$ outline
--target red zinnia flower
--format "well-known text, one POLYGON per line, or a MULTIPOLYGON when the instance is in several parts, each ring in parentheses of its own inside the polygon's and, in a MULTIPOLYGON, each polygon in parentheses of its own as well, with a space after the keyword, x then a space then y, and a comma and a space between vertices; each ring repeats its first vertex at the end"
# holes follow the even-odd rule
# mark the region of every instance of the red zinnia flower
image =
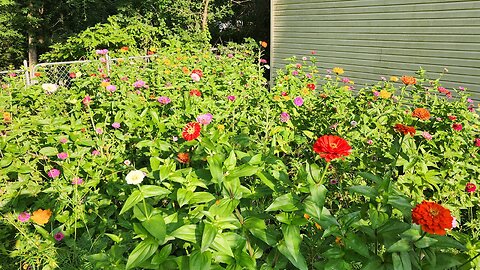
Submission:
POLYGON ((190 141, 195 139, 199 137, 201 128, 200 124, 197 122, 189 122, 183 129, 182 136, 185 140, 190 141))
POLYGON ((450 120, 454 121, 458 118, 456 116, 450 115, 448 117, 450 120))
POLYGON ((453 125, 452 123, 452 128, 457 131, 461 131, 463 128, 462 124, 458 123, 454 123, 453 125))
POLYGON ((452 229, 452 224, 453 218, 449 210, 445 208, 439 204, 432 202, 423 201, 422 203, 417 205, 412 211, 412 221, 416 224, 421 225, 422 230, 428 233, 440 235, 445 235, 445 229, 452 229))
POLYGON ((190 162, 190 157, 188 153, 182 152, 183 153, 179 153, 178 152, 177 157, 179 161, 180 162, 184 164, 186 164, 190 162))
POLYGON ((348 142, 342 138, 334 135, 326 135, 319 137, 316 141, 313 146, 313 150, 317 153, 328 162, 332 161, 331 160, 339 158, 343 156, 348 156, 351 152, 352 149, 348 142))
POLYGON ((411 134, 409 135, 414 136, 416 132, 415 128, 410 126, 408 126, 401 124, 396 124, 394 128, 397 131, 406 135, 411 134))
POLYGON ((412 116, 420 119, 421 120, 428 120, 430 118, 430 114, 428 110, 424 108, 417 108, 413 110, 412 116))
POLYGON ((308 83, 310 84, 307 84, 307 88, 308 88, 313 91, 314 90, 316 89, 316 85, 312 83, 308 83))
POLYGON ((472 193, 476 191, 476 185, 473 183, 470 182, 466 184, 465 191, 469 193, 472 193))
POLYGON ((194 89, 189 92, 190 96, 196 96, 200 97, 201 96, 201 92, 199 90, 195 89, 194 89))
POLYGON ((193 69, 191 73, 193 73, 197 74, 200 78, 203 77, 203 72, 202 71, 198 69, 193 69))

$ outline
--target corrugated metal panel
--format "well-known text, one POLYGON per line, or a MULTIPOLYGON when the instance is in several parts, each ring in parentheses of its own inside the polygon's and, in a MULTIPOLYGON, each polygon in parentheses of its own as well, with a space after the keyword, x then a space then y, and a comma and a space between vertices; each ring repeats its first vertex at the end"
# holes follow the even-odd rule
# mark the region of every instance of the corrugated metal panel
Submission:
POLYGON ((480 100, 480 1, 436 0, 345 0, 341 1, 323 0, 272 0, 271 56, 272 74, 286 63, 284 59, 295 55, 299 57, 309 55, 312 50, 317 51, 317 63, 322 70, 341 65, 346 71, 348 76, 360 84, 376 82, 382 76, 412 74, 421 67, 427 70, 431 76, 439 75, 446 67, 449 71, 442 80, 447 87, 465 86, 474 92, 475 99, 480 100))

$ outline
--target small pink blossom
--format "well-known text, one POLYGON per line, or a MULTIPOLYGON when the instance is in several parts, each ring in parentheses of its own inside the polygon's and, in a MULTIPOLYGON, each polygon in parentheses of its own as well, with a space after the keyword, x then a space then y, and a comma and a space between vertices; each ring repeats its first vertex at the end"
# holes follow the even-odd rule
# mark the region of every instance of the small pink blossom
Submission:
POLYGON ((373 91, 374 96, 378 97, 380 94, 381 93, 377 91, 373 91))
POLYGON ((229 58, 233 58, 234 56, 234 55, 230 53, 226 56, 229 58))
POLYGON ((301 69, 302 67, 303 66, 299 63, 297 63, 296 66, 297 69, 301 69))
POLYGON ((115 85, 108 85, 106 88, 107 91, 114 92, 118 89, 117 88, 115 85))
POLYGON ((82 178, 76 177, 74 179, 73 177, 71 184, 74 185, 80 185, 84 183, 82 182, 84 182, 82 178))
POLYGON ((461 131, 463 128, 462 124, 458 123, 454 123, 453 125, 452 123, 452 128, 457 131, 461 131))
POLYGON ((452 229, 455 228, 457 228, 459 225, 457 220, 454 216, 453 218, 452 223, 452 229))
POLYGON ((350 79, 346 77, 344 77, 343 79, 342 77, 342 82, 345 83, 345 84, 350 82, 350 79))
POLYGON ((101 64, 102 63, 106 63, 107 62, 106 58, 102 57, 100 59, 101 64))
POLYGON ((265 64, 268 62, 266 59, 260 59, 260 63, 265 64))
POLYGON ((91 102, 91 97, 88 95, 87 95, 83 98, 82 102, 85 106, 89 106, 91 102))
POLYGON ((465 191, 469 193, 471 193, 475 192, 477 188, 475 184, 470 182, 468 182, 465 187, 465 191))
POLYGON ((121 124, 118 122, 114 122, 114 124, 113 122, 111 126, 116 129, 120 128, 121 124))
POLYGON ((469 103, 473 103, 473 100, 470 98, 468 98, 467 101, 469 103))
POLYGON ((475 141, 475 145, 478 147, 480 147, 480 138, 476 138, 475 141))
POLYGON ((424 132, 423 130, 422 135, 425 139, 429 141, 432 140, 432 136, 429 132, 425 131, 424 132))
POLYGON ((142 80, 137 80, 137 81, 133 83, 133 86, 136 88, 140 88, 145 87, 146 83, 142 80))
POLYGON ((19 214, 18 217, 18 221, 22 222, 26 222, 30 219, 31 215, 27 212, 23 212, 19 214))
POLYGON ((302 57, 303 62, 304 61, 307 61, 307 57, 303 56, 305 57, 302 57))
POLYGON ((127 160, 124 161, 124 163, 126 166, 130 166, 131 165, 131 161, 127 159, 127 160))
POLYGON ((308 79, 311 79, 312 78, 312 74, 308 73, 305 75, 308 79))
POLYGON ((64 160, 68 158, 68 153, 64 152, 60 152, 62 153, 58 153, 57 156, 59 159, 64 160))
POLYGON ((234 95, 230 95, 226 98, 228 98, 228 100, 233 102, 234 100, 235 102, 236 97, 234 95))
POLYGON ((165 96, 162 96, 158 98, 157 101, 161 104, 165 105, 170 103, 171 101, 171 99, 170 98, 165 96))
POLYGON ((64 137, 60 139, 59 142, 63 144, 67 143, 68 141, 68 139, 64 137))
POLYGON ((97 134, 103 134, 103 132, 102 128, 96 128, 95 131, 97 134))
POLYGON ((464 91, 466 89, 464 87, 460 86, 457 88, 461 91, 464 91))
POLYGON ((100 155, 100 151, 96 150, 94 150, 90 153, 94 156, 96 156, 100 155))
POLYGON ((61 241, 64 237, 64 234, 61 232, 59 232, 54 235, 54 239, 57 241, 61 241))
POLYGON ((201 124, 206 125, 210 124, 213 118, 212 114, 208 113, 200 115, 197 117, 197 121, 201 124))
POLYGON ((106 55, 108 53, 108 49, 99 49, 101 50, 96 50, 96 54, 101 55, 106 55))
POLYGON ((280 121, 283 122, 288 122, 290 118, 290 115, 286 112, 282 112, 280 115, 280 121))
POLYGON ((193 81, 195 82, 199 82, 201 78, 197 73, 192 73, 190 76, 193 81))
POLYGON ((178 141, 178 137, 177 136, 173 136, 172 139, 172 141, 177 142, 178 141))
POLYGON ((292 75, 295 76, 296 76, 300 73, 296 70, 294 70, 293 72, 292 70, 292 75))
POLYGON ((368 141, 367 139, 367 144, 372 145, 373 144, 373 140, 369 139, 368 141))
POLYGON ((59 177, 61 172, 57 169, 52 169, 48 171, 47 175, 51 178, 53 179, 59 177))
POLYGON ((329 80, 333 77, 331 75, 327 75, 324 77, 328 80, 329 80))
POLYGON ((294 97, 293 103, 297 106, 302 106, 304 102, 303 98, 299 96, 298 95, 295 99, 294 97))

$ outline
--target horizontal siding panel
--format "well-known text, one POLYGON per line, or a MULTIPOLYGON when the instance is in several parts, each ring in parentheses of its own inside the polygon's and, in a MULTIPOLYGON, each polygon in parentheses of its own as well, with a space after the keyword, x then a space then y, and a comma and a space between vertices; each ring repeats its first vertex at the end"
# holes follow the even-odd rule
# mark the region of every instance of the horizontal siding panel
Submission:
POLYGON ((422 66, 432 78, 441 73, 445 67, 450 71, 441 79, 444 85, 450 87, 464 86, 475 92, 474 98, 480 101, 480 0, 465 1, 453 0, 299 0, 273 0, 272 13, 271 58, 272 72, 287 63, 284 58, 310 56, 310 51, 317 51, 316 57, 317 65, 322 70, 339 66, 344 68, 347 76, 361 84, 371 84, 377 82, 381 76, 400 75, 412 75, 422 66))

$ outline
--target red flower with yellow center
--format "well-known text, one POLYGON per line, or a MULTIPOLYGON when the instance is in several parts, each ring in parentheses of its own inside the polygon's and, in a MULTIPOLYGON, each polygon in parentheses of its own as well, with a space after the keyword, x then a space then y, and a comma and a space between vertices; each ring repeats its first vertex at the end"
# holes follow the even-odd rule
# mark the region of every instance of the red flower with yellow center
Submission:
POLYGON ((405 135, 409 135, 414 136, 416 132, 415 128, 410 126, 408 126, 401 124, 396 124, 394 128, 397 131, 405 135))
POLYGON ((428 233, 440 235, 445 235, 445 229, 452 229, 452 224, 453 218, 449 210, 438 204, 434 202, 422 201, 422 203, 417 205, 412 211, 412 219, 413 223, 420 225, 422 230, 428 233))
POLYGON ((328 162, 332 161, 331 160, 350 155, 352 149, 348 142, 342 138, 334 135, 325 135, 320 137, 316 141, 313 146, 313 150, 317 153, 328 162))
POLYGON ((308 83, 310 84, 307 84, 307 88, 308 88, 313 91, 314 90, 316 89, 316 85, 312 83, 308 83))
POLYGON ((412 116, 417 118, 421 120, 426 120, 430 119, 430 114, 428 110, 424 108, 417 108, 413 110, 412 116))
POLYGON ((406 85, 413 85, 417 83, 416 79, 414 77, 410 76, 402 76, 401 81, 402 79, 402 82, 406 85))
POLYGON ((197 89, 193 89, 189 92, 190 96, 196 96, 200 97, 201 96, 201 92, 197 89))
POLYGON ((184 127, 182 132, 182 136, 185 140, 190 141, 195 139, 199 137, 201 128, 200 124, 197 122, 190 122, 184 127))

